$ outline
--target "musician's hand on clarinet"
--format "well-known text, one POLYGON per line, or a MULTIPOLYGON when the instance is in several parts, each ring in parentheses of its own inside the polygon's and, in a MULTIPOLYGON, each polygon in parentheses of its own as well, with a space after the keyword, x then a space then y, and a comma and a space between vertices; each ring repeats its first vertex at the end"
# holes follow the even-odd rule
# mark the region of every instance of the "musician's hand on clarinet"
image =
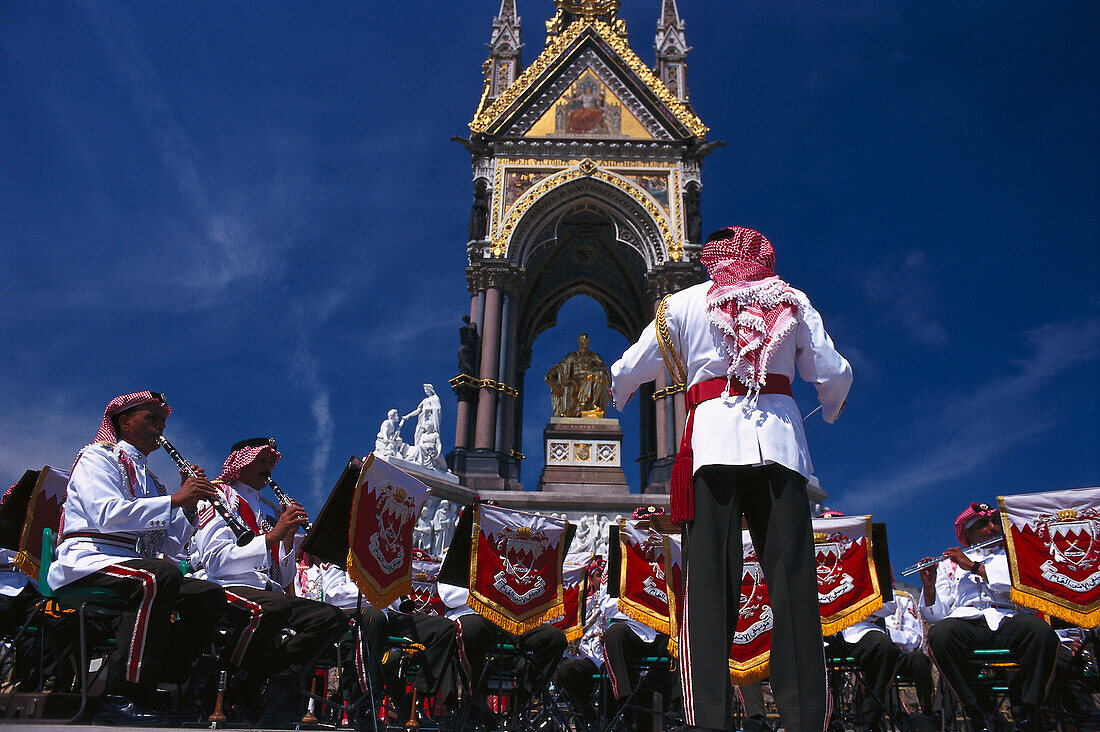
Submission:
POLYGON ((183 482, 179 490, 172 494, 172 508, 181 507, 194 511, 198 500, 210 500, 217 496, 216 490, 210 481, 206 479, 200 468, 197 477, 187 477, 183 482))
MULTIPOLYGON (((194 471, 196 474, 202 478, 206 478, 205 469, 194 465, 188 462, 188 466, 190 466, 190 470, 194 471)), ((181 469, 179 472, 180 475, 181 487, 189 476, 189 473, 181 469)))
POLYGON ((272 547, 292 535, 300 526, 308 521, 308 516, 300 504, 292 500, 284 508, 271 531, 266 534, 268 546, 272 547))
POLYGON ((926 601, 930 594, 934 601, 935 591, 935 582, 937 571, 937 566, 933 557, 925 557, 919 563, 933 562, 931 565, 921 569, 919 575, 926 599, 926 601))

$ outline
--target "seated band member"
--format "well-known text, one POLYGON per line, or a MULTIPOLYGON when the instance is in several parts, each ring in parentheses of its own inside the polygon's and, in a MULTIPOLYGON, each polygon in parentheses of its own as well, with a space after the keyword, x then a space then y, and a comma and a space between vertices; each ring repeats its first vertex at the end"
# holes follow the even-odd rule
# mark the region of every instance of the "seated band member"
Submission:
POLYGON ((512 644, 523 654, 529 654, 534 662, 528 662, 524 656, 519 659, 520 667, 515 670, 523 696, 517 703, 524 704, 546 687, 567 645, 565 634, 561 629, 548 624, 541 625, 518 636, 502 629, 478 614, 467 604, 469 589, 439 582, 438 591, 441 599, 448 608, 447 617, 457 622, 460 627, 458 647, 460 661, 468 686, 483 704, 474 715, 484 712, 484 682, 479 688, 473 688, 482 680, 486 665, 486 656, 496 642, 512 644))
POLYGON ((1003 544, 980 548, 970 548, 1002 535, 999 512, 985 504, 973 503, 956 519, 955 530, 961 546, 947 549, 945 560, 921 571, 920 577, 923 588, 922 615, 932 626, 929 632, 929 645, 932 657, 942 676, 961 703, 975 730, 984 730, 994 723, 983 708, 971 685, 973 673, 967 659, 975 648, 1007 648, 1013 651, 1019 664, 1020 710, 1016 723, 1017 730, 1039 730, 1035 711, 1046 695, 1055 666, 1059 642, 1056 632, 1039 617, 1021 610, 1010 601, 1011 582, 1007 558, 1003 544))
POLYGON ((261 514, 260 492, 281 456, 271 438, 257 438, 235 443, 215 484, 223 505, 257 536, 241 548, 227 522, 205 501, 200 504, 199 527, 193 540, 192 553, 200 566, 196 574, 224 586, 229 607, 240 614, 243 628, 235 638, 229 662, 246 673, 234 689, 233 698, 248 716, 255 718, 260 711, 260 689, 269 676, 307 662, 347 624, 340 610, 328 604, 287 594, 284 588, 291 585, 296 577, 297 528, 309 519, 300 505, 294 502, 281 512, 273 527, 261 514), (294 631, 286 640, 279 639, 284 629, 294 631))
POLYGON ((886 626, 891 639, 901 650, 898 660, 896 674, 903 679, 911 681, 915 688, 920 712, 927 717, 931 718, 933 714, 933 696, 934 686, 930 659, 924 651, 926 640, 925 625, 921 619, 917 601, 909 593, 899 590, 895 586, 894 593, 895 612, 886 618, 886 626))
MULTIPOLYGON (((601 598, 605 584, 606 562, 597 555, 588 561, 589 593, 586 602, 587 612, 582 636, 569 644, 554 676, 555 683, 564 693, 574 712, 584 725, 584 729, 594 728, 600 719, 593 700, 600 675, 600 668, 604 662, 603 636, 607 626, 603 613, 601 598)), ((566 557, 567 562, 576 563, 582 560, 575 554, 566 557)))
MULTIPOLYGON (((380 612, 363 599, 360 611, 364 619, 367 645, 357 648, 356 673, 364 691, 368 688, 365 672, 369 670, 371 686, 377 700, 383 692, 382 663, 387 637, 391 635, 406 638, 425 647, 423 658, 413 678, 419 696, 438 695, 440 702, 454 704, 457 692, 454 665, 454 659, 457 643, 457 627, 454 622, 440 617, 404 613, 399 610, 399 602, 380 612)), ((359 598, 359 590, 345 570, 334 564, 324 564, 322 576, 325 600, 350 614, 355 612, 359 598)), ((404 693, 404 685, 389 690, 390 698, 400 698, 404 693)))
POLYGON ((49 586, 56 591, 69 586, 108 588, 129 599, 117 629, 117 645, 107 662, 107 692, 100 700, 99 719, 112 723, 156 725, 172 721, 157 705, 152 692, 159 681, 182 682, 187 678, 198 655, 208 647, 226 602, 224 591, 215 584, 183 576, 176 562, 158 557, 178 555, 195 531, 197 502, 214 494, 214 487, 203 477, 188 477, 177 491, 170 495, 146 466, 147 456, 159 447, 157 440, 170 413, 163 396, 147 391, 114 398, 107 406, 95 441, 80 451, 68 484, 59 533, 60 543, 48 575, 49 586))

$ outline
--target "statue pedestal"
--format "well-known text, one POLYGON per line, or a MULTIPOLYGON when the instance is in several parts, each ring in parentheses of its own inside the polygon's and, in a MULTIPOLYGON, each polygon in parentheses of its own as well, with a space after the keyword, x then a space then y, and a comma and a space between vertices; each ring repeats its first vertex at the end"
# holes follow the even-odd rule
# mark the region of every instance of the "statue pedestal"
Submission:
POLYGON ((587 495, 604 495, 608 493, 628 493, 629 489, 622 467, 622 432, 617 419, 554 417, 544 430, 545 464, 536 490, 550 492, 567 492, 581 500, 587 495))

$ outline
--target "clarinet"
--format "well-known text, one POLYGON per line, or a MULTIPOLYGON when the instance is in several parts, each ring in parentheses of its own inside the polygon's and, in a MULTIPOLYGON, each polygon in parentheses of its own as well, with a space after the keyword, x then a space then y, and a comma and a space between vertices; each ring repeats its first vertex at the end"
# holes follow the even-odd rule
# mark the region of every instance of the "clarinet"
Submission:
MULTIPOLYGON (((209 498, 213 508, 224 520, 236 537, 236 545, 242 547, 248 544, 255 538, 255 534, 227 509, 217 496, 209 498)), ((162 434, 156 437, 158 443, 176 463, 181 471, 193 478, 199 477, 193 467, 187 462, 162 434)))
MULTIPOLYGON (((267 480, 267 484, 275 494, 279 502, 284 509, 293 501, 286 492, 282 490, 276 482, 269 477, 267 480)), ((308 521, 300 526, 307 534, 311 531, 313 524, 308 521)))

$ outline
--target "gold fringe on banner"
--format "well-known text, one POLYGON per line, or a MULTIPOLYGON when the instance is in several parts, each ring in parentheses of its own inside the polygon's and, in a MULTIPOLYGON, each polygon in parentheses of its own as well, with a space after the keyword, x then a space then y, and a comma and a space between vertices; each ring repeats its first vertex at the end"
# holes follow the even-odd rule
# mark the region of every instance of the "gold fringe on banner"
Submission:
POLYGON ((583 626, 575 625, 565 631, 567 642, 572 642, 580 638, 583 634, 583 626))
POLYGON ((14 560, 14 564, 25 574, 37 583, 39 579, 39 558, 35 558, 21 549, 14 560))
POLYGON ((346 569, 350 578, 363 595, 364 599, 373 607, 377 609, 383 609, 387 607, 400 597, 410 595, 412 591, 411 572, 409 578, 404 578, 385 590, 375 587, 370 578, 360 570, 353 558, 353 551, 349 548, 348 557, 346 563, 346 569))
POLYGON ((834 634, 863 620, 871 615, 883 606, 882 596, 879 594, 869 602, 861 606, 849 614, 838 618, 834 618, 827 621, 823 618, 822 621, 822 634, 826 636, 834 634))
POLYGON ((650 610, 628 600, 620 595, 618 606, 619 611, 628 617, 666 635, 670 635, 670 626, 668 618, 657 614, 650 610))
POLYGON ((1073 609, 1048 599, 1040 597, 1013 586, 1011 590, 1011 599, 1014 603, 1061 619, 1069 623, 1087 629, 1095 628, 1100 623, 1100 608, 1085 612, 1073 609))
POLYGON ((564 613, 564 603, 557 603, 546 610, 525 620, 518 620, 503 613, 487 603, 471 591, 467 603, 470 608, 502 629, 514 635, 519 635, 538 627, 555 617, 564 613))
POLYGON ((674 658, 678 658, 679 653, 678 640, 675 636, 670 635, 668 643, 668 648, 670 655, 674 658))
POLYGON ((739 670, 734 668, 731 661, 730 672, 731 683, 737 686, 741 686, 757 682, 765 678, 769 675, 770 657, 770 653, 764 653, 762 662, 756 664, 749 668, 739 670))

